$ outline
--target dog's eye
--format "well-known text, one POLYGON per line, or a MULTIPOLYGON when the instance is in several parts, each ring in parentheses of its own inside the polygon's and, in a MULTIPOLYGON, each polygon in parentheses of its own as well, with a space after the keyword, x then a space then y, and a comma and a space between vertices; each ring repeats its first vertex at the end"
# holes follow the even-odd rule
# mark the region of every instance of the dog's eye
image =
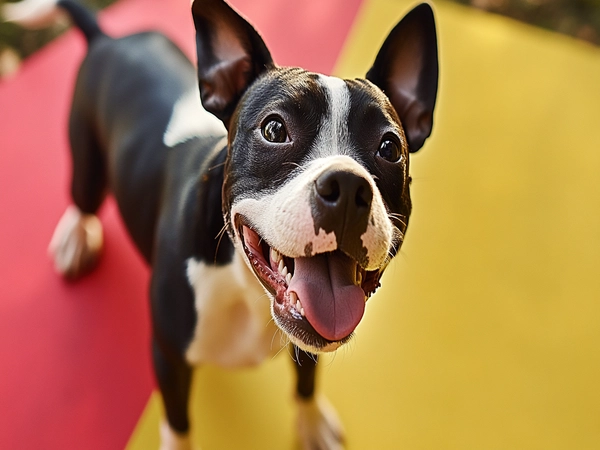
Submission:
POLYGON ((262 134, 265 139, 270 142, 275 143, 283 143, 288 141, 288 136, 284 125, 281 120, 274 118, 270 118, 262 127, 262 134))
POLYGON ((394 140, 390 139, 384 139, 381 143, 377 154, 384 159, 390 162, 396 162, 400 159, 401 153, 398 144, 394 140))

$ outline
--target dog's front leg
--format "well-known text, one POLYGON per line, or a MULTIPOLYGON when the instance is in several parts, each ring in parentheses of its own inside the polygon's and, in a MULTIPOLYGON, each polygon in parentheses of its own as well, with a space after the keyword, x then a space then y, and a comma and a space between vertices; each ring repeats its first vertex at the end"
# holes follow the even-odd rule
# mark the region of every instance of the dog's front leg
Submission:
POLYGON ((160 431, 161 443, 160 450, 192 450, 189 434, 188 400, 192 375, 192 369, 186 362, 163 351, 159 344, 154 340, 152 349, 154 366, 157 379, 162 396, 166 417, 161 424, 160 431))
POLYGON ((318 356, 307 353, 295 347, 294 352, 295 356, 294 361, 297 375, 296 398, 298 409, 298 431, 304 450, 343 450, 344 433, 343 428, 335 410, 324 396, 315 393, 315 379, 318 356))

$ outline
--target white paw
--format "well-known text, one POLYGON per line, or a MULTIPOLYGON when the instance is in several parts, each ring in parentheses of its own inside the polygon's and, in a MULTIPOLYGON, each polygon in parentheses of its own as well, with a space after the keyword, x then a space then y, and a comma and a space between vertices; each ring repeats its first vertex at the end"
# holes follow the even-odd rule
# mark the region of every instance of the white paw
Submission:
POLYGON ((304 450, 343 450, 344 431, 336 412, 332 406, 325 397, 320 396, 309 400, 297 398, 298 412, 298 426, 299 436, 304 450))
POLYGON ((160 450, 192 450, 189 434, 182 435, 174 431, 168 424, 166 420, 162 420, 160 426, 160 435, 161 441, 160 450))
POLYGON ((77 278, 92 269, 95 265, 102 249, 103 241, 102 225, 99 219, 94 215, 84 214, 75 206, 69 206, 61 218, 56 227, 49 246, 49 252, 54 261, 55 269, 66 278, 77 278))

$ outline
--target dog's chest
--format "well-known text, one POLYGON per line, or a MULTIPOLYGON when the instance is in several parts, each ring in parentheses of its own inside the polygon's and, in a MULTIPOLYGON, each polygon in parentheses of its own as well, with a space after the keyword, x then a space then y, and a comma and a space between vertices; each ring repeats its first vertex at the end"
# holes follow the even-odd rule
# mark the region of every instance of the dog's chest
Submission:
POLYGON ((216 267, 192 259, 188 260, 187 274, 195 296, 195 304, 198 317, 195 332, 186 352, 187 361, 195 365, 208 363, 226 367, 244 367, 258 364, 267 358, 276 354, 287 341, 281 336, 280 331, 271 318, 270 307, 270 299, 243 261, 240 255, 236 251, 232 264, 216 267))

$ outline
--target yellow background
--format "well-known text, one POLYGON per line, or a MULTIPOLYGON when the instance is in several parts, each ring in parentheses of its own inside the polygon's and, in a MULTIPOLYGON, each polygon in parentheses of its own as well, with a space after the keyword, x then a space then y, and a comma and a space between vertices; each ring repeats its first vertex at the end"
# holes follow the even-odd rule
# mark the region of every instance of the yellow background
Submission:
MULTIPOLYGON (((402 253, 387 271, 381 291, 369 301, 366 317, 349 347, 323 360, 318 384, 337 408, 347 430, 348 449, 600 449, 600 109, 600 50, 583 43, 453 4, 436 2, 441 68, 440 90, 433 135, 412 161, 414 211, 402 253)), ((295 449, 292 365, 284 355, 254 370, 230 372, 208 367, 198 370, 193 401, 194 440, 205 449, 295 449)), ((346 77, 363 76, 386 34, 413 3, 404 1, 370 0, 364 4, 334 73, 346 77)), ((157 449, 159 402, 154 394, 129 444, 128 450, 157 449)))

